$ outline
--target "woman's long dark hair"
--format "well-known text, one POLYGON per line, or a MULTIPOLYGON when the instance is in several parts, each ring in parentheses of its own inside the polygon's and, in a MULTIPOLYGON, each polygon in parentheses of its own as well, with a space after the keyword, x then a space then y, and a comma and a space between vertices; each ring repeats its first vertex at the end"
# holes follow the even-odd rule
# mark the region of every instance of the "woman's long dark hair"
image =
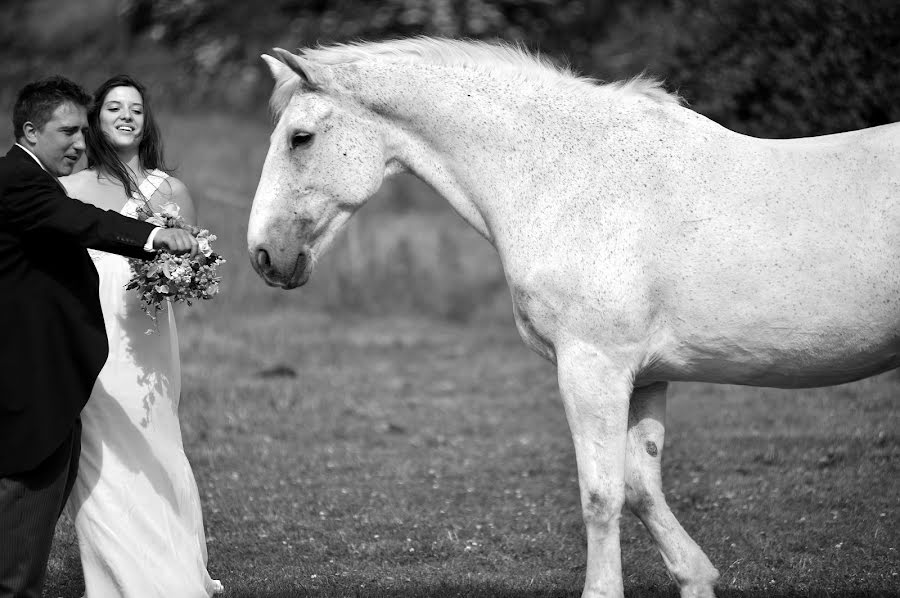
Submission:
POLYGON ((163 148, 160 133, 152 112, 145 87, 130 76, 122 74, 114 76, 104 82, 95 90, 92 103, 88 111, 88 129, 85 137, 88 161, 88 166, 93 167, 118 180, 123 186, 128 197, 138 190, 138 186, 134 176, 120 159, 115 149, 101 130, 100 115, 105 98, 111 89, 118 87, 132 87, 140 93, 143 102, 144 116, 143 130, 138 149, 139 164, 141 168, 148 171, 158 169, 168 172, 170 170, 164 165, 163 148))

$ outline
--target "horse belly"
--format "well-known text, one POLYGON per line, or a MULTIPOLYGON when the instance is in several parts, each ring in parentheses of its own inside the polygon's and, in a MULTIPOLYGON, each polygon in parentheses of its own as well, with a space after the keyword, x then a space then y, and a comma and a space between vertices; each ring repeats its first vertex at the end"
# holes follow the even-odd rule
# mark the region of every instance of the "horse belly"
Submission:
POLYGON ((881 330, 851 330, 838 328, 816 332, 795 327, 787 328, 779 327, 721 335, 701 335, 679 342, 671 342, 668 347, 656 352, 647 373, 638 377, 675 381, 694 381, 783 388, 803 388, 835 385, 854 381, 900 367, 900 322, 891 327, 881 330))

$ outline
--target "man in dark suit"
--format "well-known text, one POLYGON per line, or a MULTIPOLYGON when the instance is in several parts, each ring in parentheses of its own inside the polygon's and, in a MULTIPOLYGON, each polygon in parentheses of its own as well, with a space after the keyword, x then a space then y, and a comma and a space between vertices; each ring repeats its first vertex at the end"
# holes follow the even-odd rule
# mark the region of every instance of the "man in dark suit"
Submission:
POLYGON ((109 350, 98 294, 98 276, 85 246, 145 260, 157 249, 196 254, 196 240, 184 230, 160 228, 68 198, 56 177, 70 174, 85 150, 86 108, 90 98, 81 87, 59 76, 28 84, 19 93, 12 118, 17 143, 0 161, 0 598, 40 597, 54 530, 76 474, 80 448, 80 414, 109 350))

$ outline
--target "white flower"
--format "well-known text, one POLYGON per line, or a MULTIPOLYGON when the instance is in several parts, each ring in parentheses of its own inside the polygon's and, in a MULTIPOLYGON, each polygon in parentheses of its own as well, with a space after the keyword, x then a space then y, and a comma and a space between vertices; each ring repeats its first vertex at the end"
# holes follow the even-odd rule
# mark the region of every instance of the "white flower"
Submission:
POLYGON ((160 206, 160 211, 163 216, 167 217, 178 218, 180 211, 180 206, 173 202, 169 202, 160 206))
POLYGON ((166 222, 161 216, 154 215, 146 220, 146 222, 159 227, 166 227, 166 222))
POLYGON ((212 251, 209 238, 205 237, 197 237, 199 251, 208 258, 211 255, 212 251))

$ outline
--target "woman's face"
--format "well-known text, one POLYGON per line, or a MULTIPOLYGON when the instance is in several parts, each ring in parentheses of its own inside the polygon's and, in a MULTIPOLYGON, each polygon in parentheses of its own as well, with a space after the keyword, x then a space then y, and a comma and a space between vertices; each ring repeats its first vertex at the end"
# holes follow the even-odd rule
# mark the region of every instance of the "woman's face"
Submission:
POLYGON ((101 131, 105 135, 116 150, 137 149, 142 138, 144 121, 144 113, 143 100, 138 90, 132 87, 114 87, 108 91, 101 107, 99 117, 101 131))

